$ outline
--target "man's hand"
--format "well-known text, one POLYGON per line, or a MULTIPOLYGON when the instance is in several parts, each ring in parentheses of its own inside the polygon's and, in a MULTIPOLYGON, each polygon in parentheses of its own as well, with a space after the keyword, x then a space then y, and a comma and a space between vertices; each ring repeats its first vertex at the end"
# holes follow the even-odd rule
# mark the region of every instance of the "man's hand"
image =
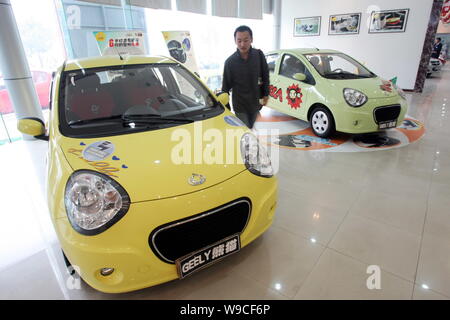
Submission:
POLYGON ((262 99, 262 106, 266 106, 269 98, 268 96, 264 96, 262 99))

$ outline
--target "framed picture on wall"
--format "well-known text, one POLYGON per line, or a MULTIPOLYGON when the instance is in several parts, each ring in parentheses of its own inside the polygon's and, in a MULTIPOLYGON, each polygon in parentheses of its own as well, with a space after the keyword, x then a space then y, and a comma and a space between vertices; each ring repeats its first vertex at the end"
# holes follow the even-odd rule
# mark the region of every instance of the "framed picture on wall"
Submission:
POLYGON ((361 13, 351 13, 348 14, 331 15, 329 21, 329 28, 328 35, 353 34, 358 34, 359 32, 361 17, 361 13))
POLYGON ((408 17, 409 9, 395 9, 393 10, 373 11, 371 14, 369 28, 369 33, 383 33, 404 32, 406 28, 406 25, 408 17))
POLYGON ((321 19, 320 15, 315 17, 311 17, 295 18, 294 21, 294 36, 316 36, 320 35, 321 19))

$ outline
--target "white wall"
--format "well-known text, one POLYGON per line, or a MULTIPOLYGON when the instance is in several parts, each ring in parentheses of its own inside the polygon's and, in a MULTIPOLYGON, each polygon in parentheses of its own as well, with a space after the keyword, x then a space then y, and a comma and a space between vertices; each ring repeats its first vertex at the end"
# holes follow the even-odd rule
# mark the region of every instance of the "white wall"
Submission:
POLYGON ((406 89, 413 89, 414 87, 432 6, 433 0, 317 0, 282 0, 281 49, 305 47, 309 48, 316 47, 323 49, 335 49, 348 54, 359 61, 364 62, 369 69, 385 79, 390 79, 397 76, 399 87, 406 89), (410 8, 405 33, 392 33, 368 34, 368 23, 371 11, 377 8, 381 10, 410 8), (362 13, 359 35, 328 35, 329 16, 337 14, 358 13, 362 13), (311 16, 321 16, 321 29, 320 36, 293 37, 294 23, 294 18, 311 16))

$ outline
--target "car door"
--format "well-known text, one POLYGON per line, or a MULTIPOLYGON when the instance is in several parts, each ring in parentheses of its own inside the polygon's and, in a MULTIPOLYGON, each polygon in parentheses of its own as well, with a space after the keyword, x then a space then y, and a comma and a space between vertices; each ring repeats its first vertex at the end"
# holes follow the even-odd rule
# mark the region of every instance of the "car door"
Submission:
POLYGON ((283 99, 283 94, 282 89, 278 87, 278 81, 279 83, 278 74, 279 59, 282 54, 276 53, 266 55, 266 60, 268 65, 270 80, 269 93, 269 97, 268 106, 277 110, 281 111, 283 99))
POLYGON ((315 84, 315 80, 303 62, 296 56, 286 53, 281 58, 277 80, 276 84, 277 89, 281 89, 282 92, 281 107, 280 111, 291 115, 297 118, 306 120, 307 116, 308 98, 311 88, 315 84), (294 75, 299 73, 304 74, 306 78, 302 81, 294 78, 294 75))

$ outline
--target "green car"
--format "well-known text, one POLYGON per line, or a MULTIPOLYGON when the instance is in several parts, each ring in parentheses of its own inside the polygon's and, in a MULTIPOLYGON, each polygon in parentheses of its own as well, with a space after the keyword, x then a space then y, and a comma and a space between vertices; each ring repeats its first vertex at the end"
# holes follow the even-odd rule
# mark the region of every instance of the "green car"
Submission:
POLYGON ((270 73, 270 94, 268 106, 279 111, 305 121, 309 121, 314 134, 323 138, 329 137, 336 131, 357 134, 373 132, 396 127, 401 125, 407 110, 407 103, 404 92, 389 81, 383 80, 364 66, 344 53, 333 50, 305 49, 291 49, 268 52, 266 57, 270 73))

